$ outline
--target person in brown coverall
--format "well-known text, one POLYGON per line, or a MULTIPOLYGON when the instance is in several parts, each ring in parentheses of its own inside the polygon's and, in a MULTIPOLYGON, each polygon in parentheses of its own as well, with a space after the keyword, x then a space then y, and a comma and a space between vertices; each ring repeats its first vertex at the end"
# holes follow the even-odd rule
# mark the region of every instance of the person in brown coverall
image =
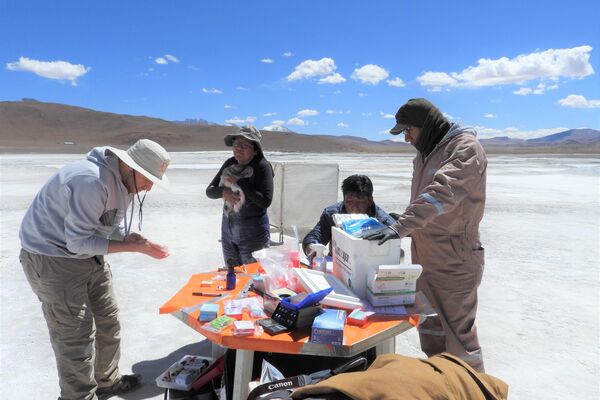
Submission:
POLYGON ((475 323, 477 304, 477 289, 481 281, 484 267, 484 250, 479 239, 479 224, 483 216, 486 196, 486 156, 473 128, 449 122, 435 105, 424 99, 410 99, 396 114, 396 124, 389 132, 393 134, 405 133, 405 139, 419 151, 413 162, 414 166, 411 191, 410 204, 393 225, 369 232, 363 237, 370 240, 379 240, 379 245, 392 238, 402 238, 410 235, 412 239, 412 263, 423 265, 423 272, 417 282, 417 290, 423 292, 432 303, 439 315, 430 317, 418 327, 422 350, 429 356, 444 352, 449 352, 461 358, 479 372, 485 371, 475 323))

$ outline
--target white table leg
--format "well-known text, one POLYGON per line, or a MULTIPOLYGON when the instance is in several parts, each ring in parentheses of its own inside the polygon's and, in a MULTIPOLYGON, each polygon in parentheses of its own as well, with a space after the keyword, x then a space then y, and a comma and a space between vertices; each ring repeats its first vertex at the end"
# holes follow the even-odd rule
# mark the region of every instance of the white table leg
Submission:
POLYGON ((388 353, 394 354, 395 352, 395 337, 391 337, 391 338, 385 340, 376 345, 376 353, 377 355, 386 354, 390 354, 388 353))
POLYGON ((238 350, 236 352, 236 356, 234 376, 233 394, 232 399, 235 400, 246 400, 248 393, 248 385, 251 379, 253 365, 254 351, 250 350, 238 350))

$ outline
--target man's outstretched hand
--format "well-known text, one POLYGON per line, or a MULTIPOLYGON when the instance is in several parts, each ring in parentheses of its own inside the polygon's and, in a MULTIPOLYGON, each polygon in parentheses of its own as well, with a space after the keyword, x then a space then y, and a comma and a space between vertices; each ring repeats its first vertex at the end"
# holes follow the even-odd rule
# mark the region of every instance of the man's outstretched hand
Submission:
POLYGON ((393 239, 399 239, 398 233, 388 226, 384 226, 379 228, 371 229, 364 232, 361 236, 361 238, 369 240, 379 240, 378 245, 382 245, 384 243, 388 240, 393 239))
POLYGON ((167 246, 158 244, 147 239, 142 235, 138 233, 130 233, 126 238, 125 236, 124 242, 135 245, 135 251, 145 254, 152 257, 156 259, 160 259, 165 258, 169 256, 169 250, 167 246))

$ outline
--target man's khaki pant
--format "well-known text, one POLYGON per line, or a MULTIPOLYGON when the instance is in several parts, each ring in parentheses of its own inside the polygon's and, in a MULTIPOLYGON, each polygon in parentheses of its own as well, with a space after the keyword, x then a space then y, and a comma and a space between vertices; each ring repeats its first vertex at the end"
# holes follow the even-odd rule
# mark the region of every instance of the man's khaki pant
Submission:
POLYGON ((42 309, 49 331, 51 343, 55 354, 61 391, 61 400, 95 400, 97 387, 106 387, 112 385, 118 377, 118 363, 120 356, 120 325, 118 317, 118 309, 114 296, 110 266, 99 256, 86 259, 77 259, 36 255, 21 249, 20 260, 30 285, 42 304, 42 309))

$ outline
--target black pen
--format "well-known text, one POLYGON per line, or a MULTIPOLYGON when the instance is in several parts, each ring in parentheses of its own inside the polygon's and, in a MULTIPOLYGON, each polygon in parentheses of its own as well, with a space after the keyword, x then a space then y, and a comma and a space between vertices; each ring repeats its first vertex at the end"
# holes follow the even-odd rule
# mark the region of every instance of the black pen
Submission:
POLYGON ((218 297, 222 295, 223 294, 217 293, 212 293, 196 292, 192 292, 192 295, 196 296, 213 297, 218 297))

